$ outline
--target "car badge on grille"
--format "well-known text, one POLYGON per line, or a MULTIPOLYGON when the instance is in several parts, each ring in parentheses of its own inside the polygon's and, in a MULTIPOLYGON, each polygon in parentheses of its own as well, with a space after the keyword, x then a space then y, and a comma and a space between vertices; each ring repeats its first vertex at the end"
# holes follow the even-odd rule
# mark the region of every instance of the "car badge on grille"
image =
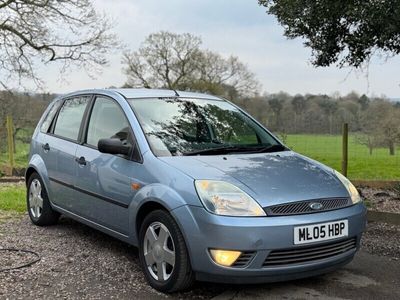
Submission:
POLYGON ((314 210, 321 210, 323 208, 323 204, 322 204, 318 202, 313 202, 309 204, 309 207, 314 210))

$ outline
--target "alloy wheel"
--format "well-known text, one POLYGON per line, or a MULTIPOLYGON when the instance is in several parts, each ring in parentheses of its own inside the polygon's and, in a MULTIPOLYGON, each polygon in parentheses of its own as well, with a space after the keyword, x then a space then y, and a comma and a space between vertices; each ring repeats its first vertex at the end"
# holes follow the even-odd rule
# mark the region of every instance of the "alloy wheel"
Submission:
POLYGON ((29 189, 29 207, 31 214, 34 218, 39 219, 42 213, 43 205, 42 191, 42 187, 40 182, 38 179, 34 179, 31 183, 29 189))
POLYGON ((161 281, 165 281, 169 279, 173 272, 175 264, 175 248, 173 239, 167 227, 160 222, 152 222, 147 229, 145 235, 143 248, 145 261, 148 269, 152 277, 156 280, 161 281))

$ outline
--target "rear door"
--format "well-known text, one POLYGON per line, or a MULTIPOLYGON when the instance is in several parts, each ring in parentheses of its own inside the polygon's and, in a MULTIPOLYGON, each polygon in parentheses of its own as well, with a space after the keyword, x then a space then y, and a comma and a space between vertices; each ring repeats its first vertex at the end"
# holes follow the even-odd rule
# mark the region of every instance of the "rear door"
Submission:
POLYGON ((108 228, 123 234, 127 234, 129 223, 128 207, 136 191, 132 186, 140 186, 141 182, 137 179, 141 166, 139 152, 129 123, 122 109, 116 100, 103 96, 98 96, 95 100, 88 118, 86 133, 83 138, 83 143, 77 147, 76 157, 79 162, 76 172, 76 179, 75 184, 78 195, 81 215, 108 228), (133 152, 129 157, 100 153, 97 149, 98 141, 103 138, 119 138, 125 143, 133 146, 133 152))
POLYGON ((50 197, 53 203, 60 207, 76 213, 76 194, 73 188, 77 165, 75 157, 81 130, 82 121, 86 110, 90 101, 90 96, 79 96, 71 98, 65 100, 58 112, 49 131, 46 135, 42 146, 43 152, 43 156, 48 172, 50 183, 50 197))

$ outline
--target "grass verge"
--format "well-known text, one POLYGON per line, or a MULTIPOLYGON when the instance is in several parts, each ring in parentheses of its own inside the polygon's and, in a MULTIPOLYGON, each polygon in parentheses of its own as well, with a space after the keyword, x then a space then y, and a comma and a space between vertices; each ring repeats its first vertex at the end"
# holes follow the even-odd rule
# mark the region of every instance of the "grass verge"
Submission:
POLYGON ((26 189, 24 185, 6 185, 4 186, 0 186, 0 211, 23 213, 26 211, 26 189))

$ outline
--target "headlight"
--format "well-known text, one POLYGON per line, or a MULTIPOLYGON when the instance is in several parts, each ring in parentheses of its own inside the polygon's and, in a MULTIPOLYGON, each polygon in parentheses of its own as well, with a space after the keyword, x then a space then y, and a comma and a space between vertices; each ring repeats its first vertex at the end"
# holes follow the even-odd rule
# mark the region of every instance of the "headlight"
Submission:
POLYGON ((195 186, 198 194, 206 209, 215 214, 229 216, 264 216, 266 215, 264 211, 257 202, 237 187, 229 183, 221 181, 199 180, 195 180, 195 186))
POLYGON ((334 171, 334 172, 337 177, 343 184, 345 186, 349 193, 353 204, 355 204, 361 201, 362 200, 355 186, 344 176, 340 173, 336 171, 334 171))

